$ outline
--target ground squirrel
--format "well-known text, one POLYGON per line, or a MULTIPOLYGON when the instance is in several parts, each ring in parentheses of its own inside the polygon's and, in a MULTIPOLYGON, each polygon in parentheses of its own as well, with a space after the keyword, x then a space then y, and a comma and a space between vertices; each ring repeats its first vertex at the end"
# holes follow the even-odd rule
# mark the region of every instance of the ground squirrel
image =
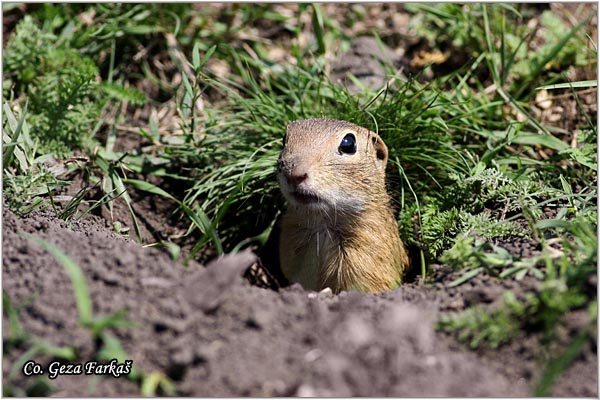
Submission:
POLYGON ((320 290, 330 287, 335 294, 345 290, 355 290, 363 292, 379 292, 392 289, 401 283, 403 275, 409 264, 407 252, 399 236, 398 227, 390 204, 391 200, 385 185, 385 169, 388 157, 388 148, 378 135, 364 128, 348 122, 329 119, 309 119, 291 122, 288 126, 278 164, 278 178, 282 192, 289 205, 281 220, 280 251, 280 261, 282 272, 290 282, 299 282, 305 289, 320 290))

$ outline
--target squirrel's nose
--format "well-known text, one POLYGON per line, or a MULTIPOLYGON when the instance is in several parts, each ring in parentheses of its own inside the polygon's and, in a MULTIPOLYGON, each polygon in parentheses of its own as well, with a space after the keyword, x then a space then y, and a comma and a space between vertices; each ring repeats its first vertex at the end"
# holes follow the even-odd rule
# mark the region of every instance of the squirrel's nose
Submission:
POLYGON ((290 174, 285 174, 286 179, 289 184, 293 186, 297 186, 308 178, 308 174, 307 173, 301 174, 296 174, 292 173, 290 174))
POLYGON ((294 187, 297 186, 308 178, 308 174, 305 169, 298 165, 296 163, 294 160, 278 159, 278 172, 284 177, 288 184, 294 187))

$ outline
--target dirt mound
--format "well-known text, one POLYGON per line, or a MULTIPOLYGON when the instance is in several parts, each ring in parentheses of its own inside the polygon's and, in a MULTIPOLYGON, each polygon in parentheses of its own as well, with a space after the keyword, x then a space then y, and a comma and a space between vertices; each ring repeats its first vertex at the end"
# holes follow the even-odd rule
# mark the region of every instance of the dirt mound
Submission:
MULTIPOLYGON (((26 333, 56 346, 72 346, 76 351, 78 364, 97 359, 100 343, 81 325, 71 282, 63 266, 26 236, 32 234, 53 243, 71 257, 83 271, 89 289, 95 316, 108 315, 126 308, 126 316, 135 326, 111 329, 135 367, 145 374, 156 372, 166 375, 175 383, 175 395, 187 396, 528 396, 534 375, 529 364, 521 365, 523 354, 510 347, 503 354, 501 363, 468 351, 445 335, 434 331, 434 323, 441 310, 461 308, 467 303, 492 301, 508 285, 520 285, 484 276, 450 291, 441 283, 430 285, 408 284, 392 292, 370 295, 348 292, 335 296, 305 291, 297 285, 277 291, 251 286, 241 275, 257 259, 250 251, 212 261, 206 268, 194 262, 185 267, 157 249, 142 247, 107 230, 102 219, 95 217, 70 224, 57 219, 50 213, 37 212, 20 219, 5 207, 3 213, 3 290, 19 313, 19 320, 26 333)), ((63 375, 50 382, 53 396, 140 396, 139 384, 131 379, 82 375, 63 375)), ((4 339, 3 382, 6 394, 35 394, 36 377, 26 377, 21 371, 22 364, 28 357, 45 367, 53 360, 42 354, 22 356, 28 348, 21 343, 7 347, 12 326, 3 312, 4 339)), ((570 379, 573 394, 596 396, 595 353, 588 352, 586 358, 575 364, 570 379)), ((536 350, 527 348, 525 355, 536 350)))

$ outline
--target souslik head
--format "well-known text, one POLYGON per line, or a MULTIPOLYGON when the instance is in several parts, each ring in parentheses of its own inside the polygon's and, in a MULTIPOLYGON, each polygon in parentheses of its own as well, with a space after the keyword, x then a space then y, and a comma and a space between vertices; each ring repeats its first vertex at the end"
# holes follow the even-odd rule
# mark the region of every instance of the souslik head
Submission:
POLYGON ((385 168, 388 156, 387 148, 379 136, 369 130, 348 122, 328 119, 311 119, 292 122, 288 127, 279 161, 278 175, 282 191, 288 202, 288 207, 281 220, 280 251, 280 263, 283 274, 292 283, 300 283, 306 290, 322 290, 329 287, 335 294, 348 289, 368 293, 389 290, 400 284, 408 262, 406 252, 398 234, 398 228, 385 186, 385 168))
POLYGON ((369 130, 348 122, 330 119, 306 119, 292 122, 288 125, 282 152, 278 161, 278 178, 282 192, 288 202, 288 207, 319 212, 326 215, 337 214, 354 214, 359 213, 373 202, 384 201, 385 169, 388 157, 388 149, 380 137, 369 130))

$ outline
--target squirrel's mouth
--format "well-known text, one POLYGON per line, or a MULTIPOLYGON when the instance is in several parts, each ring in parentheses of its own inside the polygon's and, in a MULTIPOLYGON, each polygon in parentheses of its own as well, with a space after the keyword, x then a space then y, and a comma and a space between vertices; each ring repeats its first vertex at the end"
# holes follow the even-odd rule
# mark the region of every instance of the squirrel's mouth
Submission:
POLYGON ((291 194, 295 201, 301 204, 312 204, 320 202, 320 198, 316 195, 314 193, 303 191, 292 191, 291 194))

